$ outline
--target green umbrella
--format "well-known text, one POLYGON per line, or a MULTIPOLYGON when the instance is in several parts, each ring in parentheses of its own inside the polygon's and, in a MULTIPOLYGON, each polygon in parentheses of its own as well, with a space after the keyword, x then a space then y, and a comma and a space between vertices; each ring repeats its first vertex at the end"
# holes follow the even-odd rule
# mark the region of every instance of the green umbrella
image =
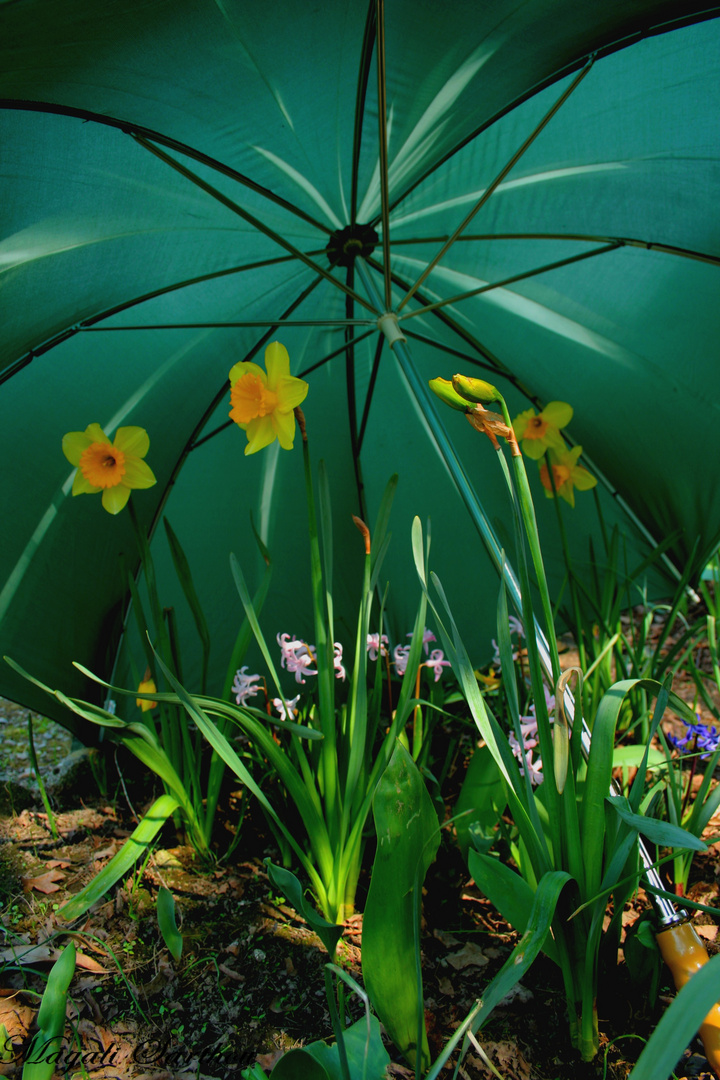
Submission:
MULTIPOLYGON (((336 526, 336 602, 349 646, 362 548, 350 514, 373 518, 389 474, 400 473, 387 562, 389 630, 396 642, 410 630, 418 593, 408 539, 412 515, 432 518, 432 559, 479 662, 494 632, 497 577, 477 533, 491 527, 505 545, 506 496, 490 450, 457 413, 438 416, 424 389, 428 379, 460 371, 488 378, 503 390, 514 412, 553 400, 568 400, 576 411, 568 432, 598 477, 608 525, 622 523, 634 553, 672 536, 670 561, 700 567, 720 538, 720 461, 713 432, 720 403, 718 272, 718 8, 662 0, 578 4, 572 0, 479 3, 349 2, 251 4, 244 0, 130 0, 101 9, 85 0, 1 3, 0 160, 2 342, 0 347, 3 539, 0 549, 0 648, 47 682, 82 696, 93 691, 69 663, 78 659, 102 676, 129 676, 127 657, 116 667, 125 610, 118 556, 137 563, 129 514, 107 515, 96 498, 71 498, 72 471, 60 449, 62 436, 97 421, 111 437, 126 424, 147 428, 156 486, 132 495, 138 518, 149 534, 165 513, 186 550, 210 624, 214 683, 224 671, 241 614, 227 558, 235 550, 252 585, 262 570, 249 512, 275 563, 273 588, 262 618, 268 634, 311 632, 301 454, 272 447, 245 458, 243 434, 229 421, 229 368, 279 339, 310 388, 304 407, 314 460, 328 464, 336 526)), ((583 494, 569 520, 571 544, 580 562, 597 527, 593 496, 583 494)), ((163 599, 190 625, 161 529, 154 542, 163 599)), ((0 692, 48 712, 52 704, 8 669, 0 674, 0 692)), ((561 582, 552 503, 537 504, 552 578, 561 582)), ((192 686, 199 662, 189 646, 185 675, 192 686)))

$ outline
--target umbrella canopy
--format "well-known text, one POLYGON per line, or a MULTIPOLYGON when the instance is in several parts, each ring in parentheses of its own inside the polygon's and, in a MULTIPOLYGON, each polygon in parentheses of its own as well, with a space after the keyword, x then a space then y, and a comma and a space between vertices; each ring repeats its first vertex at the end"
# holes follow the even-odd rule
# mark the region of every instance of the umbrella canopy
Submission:
MULTIPOLYGON (((358 511, 372 520, 389 474, 400 474, 387 566, 390 634, 403 641, 418 601, 408 533, 413 514, 433 520, 433 561, 480 661, 493 633, 498 582, 451 478, 423 383, 458 370, 488 378, 502 388, 513 412, 552 400, 568 400, 576 411, 569 432, 600 479, 607 521, 622 523, 635 549, 674 536, 669 555, 679 567, 692 556, 699 568, 720 537, 720 462, 714 430, 720 402, 718 263, 720 259, 718 9, 674 0, 468 2, 440 5, 417 0, 249 3, 245 0, 127 0, 102 10, 86 1, 1 3, 0 288, 4 326, 0 347, 3 538, 0 554, 0 650, 69 693, 90 693, 72 659, 108 677, 115 668, 126 606, 118 556, 138 564, 128 514, 110 517, 94 498, 71 498, 72 473, 59 448, 63 434, 98 422, 110 436, 124 424, 146 427, 157 485, 132 497, 149 535, 164 512, 186 550, 211 625, 215 681, 223 673, 241 614, 226 557, 234 549, 253 583, 261 568, 249 511, 275 562, 273 589, 262 619, 268 633, 311 634, 301 454, 277 447, 244 458, 244 436, 229 421, 229 368, 278 338, 311 388, 304 404, 313 457, 327 461, 336 525, 336 602, 348 645, 362 544, 349 519, 358 511), (376 320, 393 309, 408 344, 395 356, 376 320)), ((488 446, 455 412, 441 417, 503 543, 509 505, 488 446)), ((0 671, 0 692, 56 716, 46 698, 7 669, 0 671)), ((596 524, 594 500, 587 494, 568 524, 579 559, 596 524)), ((164 601, 185 612, 160 529, 154 543, 164 601)), ((554 550, 553 506, 540 499, 540 522, 556 584, 563 570, 554 550)))

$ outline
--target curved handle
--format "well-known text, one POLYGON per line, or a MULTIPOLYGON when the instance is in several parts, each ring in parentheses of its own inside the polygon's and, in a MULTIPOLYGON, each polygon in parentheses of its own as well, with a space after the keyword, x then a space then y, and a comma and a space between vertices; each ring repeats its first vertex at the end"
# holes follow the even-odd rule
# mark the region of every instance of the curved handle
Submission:
MULTIPOLYGON (((708 960, 708 954, 691 923, 687 922, 657 933, 657 941, 664 959, 671 971, 678 991, 708 960)), ((714 1005, 705 1018, 699 1029, 708 1062, 719 1076, 720 1074, 720 1003, 714 1005)))

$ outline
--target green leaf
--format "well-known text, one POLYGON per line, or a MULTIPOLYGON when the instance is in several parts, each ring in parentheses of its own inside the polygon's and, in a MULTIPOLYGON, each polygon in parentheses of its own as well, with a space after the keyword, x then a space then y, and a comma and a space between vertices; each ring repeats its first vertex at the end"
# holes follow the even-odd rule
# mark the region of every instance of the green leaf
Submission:
POLYGON ((378 784, 373 801, 377 847, 363 921, 362 967, 365 986, 375 1009, 388 1034, 413 1066, 421 1039, 420 1054, 425 1069, 429 1063, 429 1050, 422 1015, 423 1006, 422 983, 419 971, 419 944, 416 937, 422 882, 440 843, 437 816, 419 770, 406 750, 397 740, 392 757, 378 784))
POLYGON ((456 1047, 468 1030, 476 1033, 488 1020, 495 1007, 502 1001, 530 967, 543 947, 553 920, 558 899, 564 885, 572 878, 564 871, 549 871, 542 876, 537 888, 525 933, 497 975, 483 991, 481 999, 445 1046, 424 1080, 437 1080, 456 1047))
POLYGON ((265 863, 270 881, 290 902, 298 913, 318 935, 332 959, 335 953, 338 941, 342 935, 343 929, 342 925, 329 922, 316 912, 314 908, 306 901, 301 883, 293 873, 272 863, 270 859, 266 858, 265 863))
MULTIPOLYGON (((390 1058, 383 1044, 380 1032, 380 1025, 376 1017, 371 1016, 358 1020, 342 1034, 350 1073, 350 1080, 385 1080, 387 1067, 390 1063, 390 1058)), ((318 1041, 309 1045, 306 1049, 326 1071, 329 1078, 341 1078, 340 1056, 337 1043, 330 1045, 318 1041)), ((287 1072, 287 1080, 299 1080, 305 1074, 287 1072)), ((270 1080, 276 1080, 274 1070, 270 1080)))
MULTIPOLYGON (((485 855, 471 849, 468 854, 468 863, 471 875, 479 889, 484 893, 509 924, 519 933, 524 933, 529 923, 535 899, 535 892, 522 877, 499 859, 489 855, 485 855)), ((553 938, 549 935, 542 947, 545 954, 555 962, 559 963, 553 938)))
POLYGON ((329 1074, 318 1059, 308 1049, 293 1049, 284 1054, 272 1070, 269 1080, 332 1080, 333 1074, 329 1074))
POLYGON ((103 869, 71 900, 60 909, 59 914, 68 921, 73 920, 81 915, 105 895, 108 890, 125 874, 133 867, 136 862, 146 851, 147 847, 154 839, 167 820, 180 805, 176 799, 166 794, 157 799, 123 846, 103 869))
POLYGON ((175 916, 175 901, 172 893, 162 885, 158 893, 156 908, 158 924, 163 939, 171 955, 176 962, 180 962, 183 946, 183 939, 178 929, 175 916))
POLYGON ((454 809, 455 825, 459 846, 464 858, 467 858, 471 828, 478 829, 483 836, 492 837, 494 828, 507 805, 505 784, 501 773, 487 745, 481 745, 475 749, 470 760, 458 799, 454 809))
POLYGON ((38 1030, 28 1050, 22 1074, 22 1080, 50 1080, 54 1073, 58 1057, 63 1048, 63 1037, 66 1015, 67 992, 75 970, 76 954, 75 943, 71 942, 61 953, 50 972, 37 1017, 38 1030))
POLYGON ((206 619, 195 588, 188 560, 181 545, 168 520, 164 518, 163 520, 176 573, 191 611, 202 647, 202 665, 201 686, 204 693, 206 688, 210 646, 210 636, 206 619))
POLYGON ((626 799, 620 796, 608 796, 606 801, 629 827, 642 834, 659 846, 681 848, 698 851, 706 851, 707 847, 700 839, 680 827, 668 822, 636 814, 632 812, 626 799))

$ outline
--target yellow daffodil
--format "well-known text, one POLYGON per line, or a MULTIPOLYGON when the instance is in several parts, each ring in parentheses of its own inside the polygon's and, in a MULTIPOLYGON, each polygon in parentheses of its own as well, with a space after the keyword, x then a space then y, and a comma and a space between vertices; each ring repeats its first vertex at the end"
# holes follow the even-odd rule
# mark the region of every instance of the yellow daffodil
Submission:
POLYGON ((501 677, 496 674, 494 668, 490 667, 487 676, 478 670, 474 671, 476 679, 483 684, 486 691, 492 692, 500 688, 502 682, 501 677))
POLYGON ((560 453, 550 450, 548 456, 552 472, 552 483, 551 481, 547 463, 543 463, 540 467, 540 478, 548 498, 554 498, 552 484, 554 481, 555 491, 574 508, 574 487, 581 491, 593 488, 597 483, 596 478, 592 476, 590 472, 576 463, 583 449, 577 446, 569 450, 565 450, 560 453))
POLYGON ((472 403, 486 402, 488 403, 501 400, 501 396, 498 390, 491 384, 484 380, 458 375, 453 376, 452 387, 461 397, 472 403))
MULTIPOLYGON (((148 670, 145 674, 144 680, 140 682, 137 692, 141 694, 157 693, 157 687, 148 670)), ((154 709, 158 706, 157 702, 141 698, 136 698, 136 705, 144 712, 154 709)))
POLYGON ((265 350, 266 371, 253 362, 245 361, 235 364, 229 374, 231 386, 231 419, 247 433, 248 442, 244 454, 251 454, 271 444, 277 438, 283 449, 292 449, 295 432, 295 420, 294 409, 299 406, 306 397, 309 387, 305 381, 290 375, 288 352, 280 342, 272 342, 265 350))
POLYGON ((551 401, 538 415, 533 408, 520 413, 513 421, 513 428, 525 455, 534 460, 538 460, 550 449, 560 452, 564 451, 565 445, 559 430, 569 424, 573 415, 573 408, 565 402, 551 401))
POLYGON ((439 377, 429 381, 428 385, 433 392, 443 401, 451 407, 460 411, 466 411, 471 407, 469 402, 464 398, 460 396, 454 388, 451 381, 439 377))
POLYGON ((97 422, 88 426, 84 432, 70 432, 63 437, 62 446, 63 452, 70 463, 78 468, 72 487, 73 496, 84 493, 95 494, 102 492, 102 504, 105 510, 115 515, 125 507, 132 489, 148 488, 156 483, 156 479, 149 466, 142 460, 149 450, 149 437, 143 428, 131 426, 119 428, 112 443, 97 422))
POLYGON ((482 380, 456 375, 452 381, 438 378, 429 381, 429 387, 439 398, 452 408, 464 412, 467 420, 475 429, 487 435, 495 448, 499 449, 498 437, 507 439, 513 453, 519 455, 519 451, 513 430, 505 424, 502 416, 494 411, 484 409, 480 402, 501 400, 501 396, 494 386, 482 380))

